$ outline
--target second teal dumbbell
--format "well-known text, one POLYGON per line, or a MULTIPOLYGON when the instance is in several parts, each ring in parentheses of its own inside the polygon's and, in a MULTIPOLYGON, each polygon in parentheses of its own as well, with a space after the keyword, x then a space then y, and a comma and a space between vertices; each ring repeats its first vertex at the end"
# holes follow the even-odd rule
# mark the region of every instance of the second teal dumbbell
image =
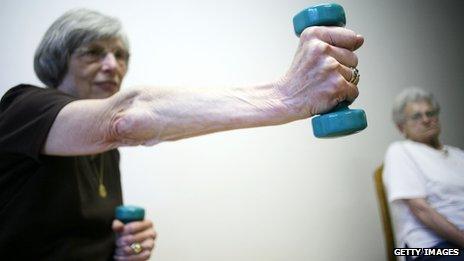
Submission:
POLYGON ((121 205, 116 208, 115 213, 115 218, 119 220, 123 223, 126 224, 130 222, 136 221, 140 221, 144 220, 145 214, 145 210, 142 208, 137 206, 125 205, 121 205))
MULTIPOLYGON (((366 113, 362 109, 348 109, 349 102, 344 101, 330 112, 313 117, 312 122, 313 132, 316 137, 321 138, 326 138, 344 136, 359 132, 367 127, 366 113)), ((337 26, 344 27, 346 23, 345 13, 343 7, 334 3, 326 4, 316 5, 303 10, 296 15, 293 19, 294 30, 297 36, 300 36, 304 29, 311 26, 337 26)))

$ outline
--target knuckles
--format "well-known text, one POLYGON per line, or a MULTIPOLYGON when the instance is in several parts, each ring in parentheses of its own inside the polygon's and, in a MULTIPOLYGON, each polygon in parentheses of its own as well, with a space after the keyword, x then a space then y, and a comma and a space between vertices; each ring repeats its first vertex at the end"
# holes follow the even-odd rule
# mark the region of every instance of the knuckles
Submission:
POLYGON ((330 72, 338 72, 341 66, 341 64, 334 58, 329 56, 325 58, 324 63, 324 70, 330 72))
POLYGON ((358 56, 354 53, 352 53, 353 58, 352 56, 353 62, 353 67, 357 67, 358 63, 359 59, 358 61, 358 56))
POLYGON ((313 26, 305 29, 303 31, 300 35, 300 39, 303 41, 308 41, 314 38, 320 38, 322 37, 324 33, 324 29, 321 27, 317 26, 313 26))
POLYGON ((340 95, 341 97, 341 93, 344 93, 346 88, 347 88, 347 83, 343 76, 339 75, 340 76, 337 76, 334 82, 335 96, 339 97, 340 95))
POLYGON ((359 47, 358 38, 357 34, 353 31, 349 29, 341 27, 312 26, 305 29, 300 35, 300 41, 304 43, 315 39, 329 43, 331 45, 342 47, 352 50, 352 51, 359 47), (342 40, 343 43, 337 43, 337 39, 342 40))
POLYGON ((318 39, 314 39, 307 41, 304 46, 305 50, 304 51, 309 55, 312 57, 317 57, 315 58, 328 54, 331 48, 332 47, 328 44, 318 39))
POLYGON ((347 90, 346 88, 349 88, 346 81, 342 76, 338 74, 338 75, 331 76, 329 80, 329 85, 325 88, 323 89, 321 94, 323 97, 327 97, 329 102, 333 100, 335 104, 344 100, 346 95, 345 94, 347 90))
MULTIPOLYGON (((311 102, 300 102, 296 100, 295 105, 302 111, 308 110, 313 114, 322 110, 328 106, 331 107, 344 100, 353 100, 357 97, 358 93, 357 87, 349 83, 343 74, 345 73, 347 67, 356 67, 358 63, 358 58, 352 50, 346 49, 349 44, 343 42, 339 42, 340 46, 336 47, 330 44, 337 44, 332 39, 336 40, 340 38, 353 37, 353 43, 356 43, 356 35, 353 31, 342 28, 336 28, 318 27, 316 26, 305 29, 300 36, 300 43, 299 48, 294 65, 289 75, 292 83, 287 90, 290 94, 299 93, 304 90, 305 95, 296 98, 306 99, 311 102)), ((292 97, 296 95, 288 95, 292 97)))

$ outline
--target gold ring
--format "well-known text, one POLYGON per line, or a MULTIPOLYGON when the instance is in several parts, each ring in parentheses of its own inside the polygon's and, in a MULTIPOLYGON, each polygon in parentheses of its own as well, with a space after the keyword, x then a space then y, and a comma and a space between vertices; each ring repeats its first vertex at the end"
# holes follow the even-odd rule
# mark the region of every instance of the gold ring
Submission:
POLYGON ((137 242, 132 244, 131 243, 130 247, 136 255, 137 254, 138 254, 142 252, 143 250, 143 248, 141 244, 137 242))
POLYGON ((359 70, 357 68, 353 67, 351 67, 351 77, 349 81, 349 82, 355 84, 353 85, 357 85, 359 83, 360 75, 359 70))

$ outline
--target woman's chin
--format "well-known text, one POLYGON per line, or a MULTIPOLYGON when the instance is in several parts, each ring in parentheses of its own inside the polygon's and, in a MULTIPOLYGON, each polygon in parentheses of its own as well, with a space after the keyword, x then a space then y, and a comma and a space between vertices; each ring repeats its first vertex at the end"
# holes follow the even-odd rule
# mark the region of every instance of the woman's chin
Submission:
POLYGON ((100 98, 107 98, 115 94, 118 90, 118 88, 105 89, 101 88, 95 88, 93 94, 92 92, 91 98, 97 99, 100 98))

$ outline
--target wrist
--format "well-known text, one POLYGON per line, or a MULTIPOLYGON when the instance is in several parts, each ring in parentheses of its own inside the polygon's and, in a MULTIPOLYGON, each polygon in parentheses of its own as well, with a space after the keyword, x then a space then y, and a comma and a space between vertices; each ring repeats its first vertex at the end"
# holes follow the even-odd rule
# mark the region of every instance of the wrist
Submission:
POLYGON ((301 84, 297 82, 289 80, 288 76, 285 76, 274 82, 274 91, 282 107, 285 108, 286 118, 286 122, 289 122, 297 120, 305 119, 314 115, 316 113, 311 113, 309 109, 308 102, 309 97, 306 96, 302 94, 304 87, 300 86, 301 84))
POLYGON ((250 87, 242 87, 234 90, 234 97, 241 101, 245 111, 251 111, 251 115, 255 115, 249 120, 255 123, 255 125, 262 126, 277 125, 287 123, 296 120, 292 111, 292 109, 285 100, 285 98, 280 90, 283 83, 281 80, 265 84, 261 84, 250 87))

